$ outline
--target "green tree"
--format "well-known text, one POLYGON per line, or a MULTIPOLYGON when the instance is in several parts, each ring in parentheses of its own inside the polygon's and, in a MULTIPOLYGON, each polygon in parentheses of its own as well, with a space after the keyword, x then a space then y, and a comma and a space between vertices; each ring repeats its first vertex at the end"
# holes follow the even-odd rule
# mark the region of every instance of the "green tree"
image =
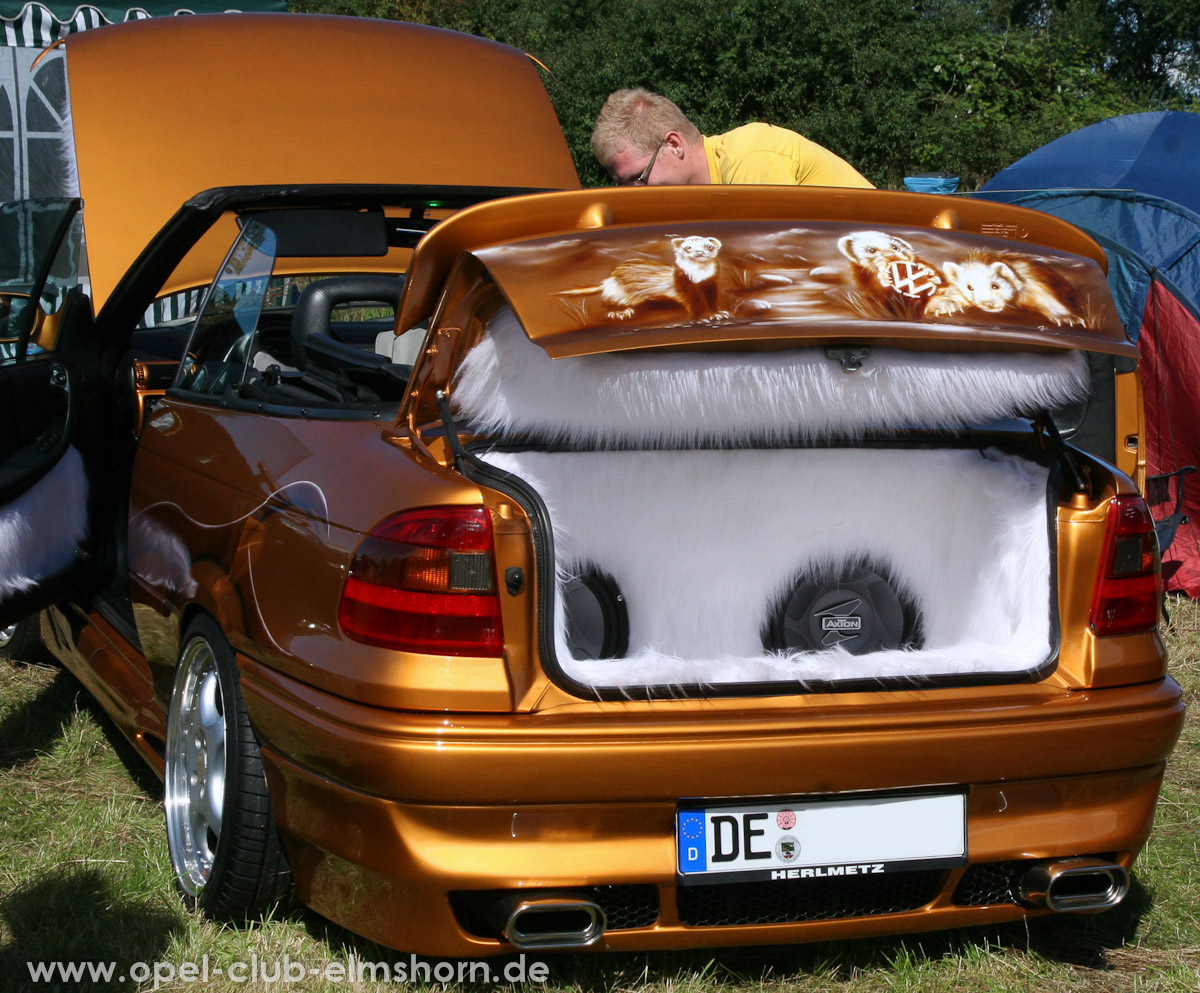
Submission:
POLYGON ((991 11, 996 19, 1067 37, 1089 48, 1097 66, 1126 86, 1149 89, 1166 99, 1195 98, 1200 90, 1200 3, 1195 0, 993 0, 991 11))
POLYGON ((935 169, 957 172, 970 189, 1022 155, 1060 135, 1111 116, 1169 106, 1200 107, 1194 69, 1200 26, 1200 2, 1189 0, 892 0, 839 4, 820 0, 332 0, 297 0, 297 8, 405 19, 479 34, 524 49, 548 69, 544 78, 585 184, 606 182, 587 144, 597 111, 612 89, 643 85, 673 98, 705 133, 716 133, 755 119, 790 127, 841 154, 879 185, 898 187, 906 173, 935 169))

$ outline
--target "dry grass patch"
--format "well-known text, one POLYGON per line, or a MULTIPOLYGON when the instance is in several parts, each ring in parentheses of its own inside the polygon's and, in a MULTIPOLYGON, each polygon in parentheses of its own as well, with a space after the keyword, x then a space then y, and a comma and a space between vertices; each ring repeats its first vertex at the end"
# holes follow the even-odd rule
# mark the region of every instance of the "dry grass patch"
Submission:
MULTIPOLYGON (((223 928, 190 915, 176 895, 166 854, 161 807, 161 787, 72 677, 53 667, 0 662, 0 990, 50 989, 31 985, 26 961, 116 961, 120 970, 140 961, 171 966, 208 961, 211 982, 160 981, 158 989, 270 993, 290 989, 327 993, 345 989, 396 990, 399 984, 330 982, 309 977, 302 983, 218 980, 215 969, 258 960, 270 971, 288 959, 311 969, 351 960, 408 967, 410 956, 374 945, 304 911, 242 929, 223 928)), ((1123 907, 1097 917, 1058 918, 1010 926, 884 939, 690 953, 544 956, 551 976, 544 989, 566 993, 1045 993, 1194 993, 1200 986, 1200 718, 1200 604, 1172 602, 1173 627, 1167 632, 1172 669, 1192 706, 1178 749, 1168 769, 1153 836, 1137 866, 1134 889, 1123 907)), ((154 981, 116 980, 106 982, 78 981, 61 988, 151 991, 154 981)), ((416 990, 439 984, 420 981, 403 985, 416 990)))

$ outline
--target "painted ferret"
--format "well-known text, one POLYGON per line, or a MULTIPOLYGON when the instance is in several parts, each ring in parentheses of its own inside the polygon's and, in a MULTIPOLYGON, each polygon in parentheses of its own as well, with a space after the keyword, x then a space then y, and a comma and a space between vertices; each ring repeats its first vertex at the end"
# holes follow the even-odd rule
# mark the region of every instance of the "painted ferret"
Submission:
POLYGON ((564 291, 559 295, 575 296, 599 293, 602 301, 609 307, 608 317, 617 321, 631 318, 639 306, 673 302, 683 306, 692 320, 710 320, 724 315, 718 308, 719 251, 722 243, 713 237, 689 236, 670 238, 675 262, 671 265, 649 261, 633 260, 619 264, 596 286, 564 291))
POLYGON ((1069 281, 1047 266, 1022 256, 976 250, 959 262, 948 262, 942 267, 947 284, 934 295, 926 309, 930 316, 950 316, 971 307, 991 314, 1010 308, 1036 311, 1056 325, 1081 325, 1085 322, 1076 312, 1075 296, 1069 281))
POLYGON ((850 274, 859 293, 872 300, 894 317, 905 319, 919 319, 923 314, 928 302, 943 283, 935 266, 918 257, 911 244, 902 238, 882 231, 868 230, 851 233, 838 240, 838 248, 851 263, 850 274))

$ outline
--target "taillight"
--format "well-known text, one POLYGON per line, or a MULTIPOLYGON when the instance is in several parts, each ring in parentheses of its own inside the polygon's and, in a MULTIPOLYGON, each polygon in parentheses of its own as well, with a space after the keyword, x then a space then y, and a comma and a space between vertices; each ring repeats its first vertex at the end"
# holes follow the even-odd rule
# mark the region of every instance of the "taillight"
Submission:
POLYGON ((1093 597, 1091 622, 1094 632, 1099 636, 1129 634, 1153 629, 1156 625, 1161 607, 1162 587, 1159 554, 1153 519, 1143 499, 1133 494, 1112 498, 1108 513, 1102 566, 1093 597))
POLYGON ((365 643, 412 652, 464 656, 502 656, 503 636, 495 573, 492 528, 486 509, 448 506, 417 509, 398 513, 383 520, 360 545, 351 564, 339 608, 339 621, 347 636, 365 643))

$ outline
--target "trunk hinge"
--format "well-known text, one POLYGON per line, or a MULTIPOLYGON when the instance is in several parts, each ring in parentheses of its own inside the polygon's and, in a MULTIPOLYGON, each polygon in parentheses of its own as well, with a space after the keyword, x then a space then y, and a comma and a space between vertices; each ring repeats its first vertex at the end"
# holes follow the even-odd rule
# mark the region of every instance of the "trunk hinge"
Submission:
POLYGON ((462 444, 453 415, 450 408, 447 396, 444 390, 437 390, 436 395, 436 403, 445 431, 445 438, 453 459, 452 468, 461 471, 460 461, 465 461, 474 466, 482 463, 468 452, 462 444))
POLYGON ((1044 450, 1051 451, 1057 458, 1075 492, 1085 493, 1090 491, 1090 487, 1086 481, 1073 451, 1063 438, 1050 416, 1043 412, 1032 420, 1032 425, 1044 450))

